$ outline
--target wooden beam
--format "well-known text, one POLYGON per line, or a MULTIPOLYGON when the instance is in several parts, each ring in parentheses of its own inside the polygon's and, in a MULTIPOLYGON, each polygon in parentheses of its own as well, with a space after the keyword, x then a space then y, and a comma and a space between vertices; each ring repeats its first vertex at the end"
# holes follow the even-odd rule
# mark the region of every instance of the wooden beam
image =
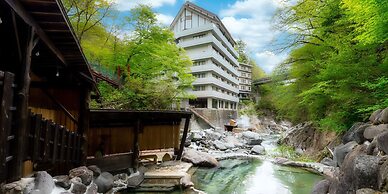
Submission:
POLYGON ((184 130, 180 145, 180 148, 177 156, 177 160, 180 160, 182 157, 183 152, 184 148, 184 146, 187 136, 190 120, 190 117, 186 117, 185 119, 185 123, 184 130))
POLYGON ((74 123, 78 125, 78 120, 65 108, 67 107, 65 107, 58 101, 47 91, 43 89, 42 91, 58 106, 74 123))
POLYGON ((29 25, 34 28, 36 33, 53 53, 57 56, 60 61, 66 66, 68 65, 63 55, 46 34, 38 24, 33 18, 25 9, 22 5, 19 0, 5 0, 14 11, 29 25))
POLYGON ((19 33, 18 29, 17 24, 15 13, 16 12, 12 11, 12 19, 14 30, 16 40, 16 44, 18 51, 19 62, 22 63, 22 58, 23 60, 22 55, 21 46, 20 44, 19 33))

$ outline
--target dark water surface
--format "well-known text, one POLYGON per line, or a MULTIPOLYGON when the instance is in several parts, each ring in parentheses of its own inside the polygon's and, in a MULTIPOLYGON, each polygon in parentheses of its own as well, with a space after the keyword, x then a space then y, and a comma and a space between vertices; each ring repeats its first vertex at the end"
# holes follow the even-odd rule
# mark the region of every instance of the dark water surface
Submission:
POLYGON ((208 168, 198 168, 192 176, 192 180, 195 184, 195 188, 204 191, 209 194, 288 194, 310 194, 312 188, 315 183, 323 179, 323 177, 309 172, 302 169, 300 169, 275 165, 268 161, 262 161, 255 159, 250 160, 242 159, 235 159, 231 160, 225 160, 220 162, 220 168, 206 169, 208 168))

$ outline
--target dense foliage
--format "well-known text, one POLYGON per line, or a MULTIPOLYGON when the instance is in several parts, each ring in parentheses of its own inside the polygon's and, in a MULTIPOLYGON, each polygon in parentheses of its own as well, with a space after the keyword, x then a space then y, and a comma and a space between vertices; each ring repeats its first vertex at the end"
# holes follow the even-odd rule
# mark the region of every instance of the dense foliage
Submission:
POLYGON ((340 131, 346 130, 353 122, 363 120, 374 110, 388 106, 388 1, 382 0, 299 0, 297 4, 278 11, 276 16, 277 26, 290 34, 290 42, 286 47, 291 50, 288 60, 276 69, 274 79, 279 80, 285 79, 289 82, 276 82, 268 93, 266 98, 277 111, 282 116, 290 119, 295 122, 310 120, 315 122, 321 129, 340 131))
POLYGON ((187 56, 184 50, 175 45, 173 33, 169 29, 160 26, 157 22, 156 16, 153 12, 150 7, 141 5, 133 9, 128 17, 122 18, 118 18, 114 9, 113 1, 105 0, 64 0, 64 4, 67 9, 68 14, 78 38, 81 42, 84 51, 89 61, 100 70, 107 69, 114 73, 118 68, 123 76, 122 80, 122 86, 117 89, 104 82, 99 83, 98 87, 101 93, 101 99, 92 103, 92 107, 105 108, 128 109, 165 109, 170 108, 174 104, 178 104, 182 98, 189 98, 185 91, 191 84, 194 79, 189 72, 191 61, 187 56), (132 33, 125 34, 125 30, 132 33))

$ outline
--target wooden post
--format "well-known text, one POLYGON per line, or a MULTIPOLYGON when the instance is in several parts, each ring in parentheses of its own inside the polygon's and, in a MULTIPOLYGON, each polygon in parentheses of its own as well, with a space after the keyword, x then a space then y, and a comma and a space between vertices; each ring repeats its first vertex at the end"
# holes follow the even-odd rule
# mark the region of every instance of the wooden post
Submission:
POLYGON ((180 147, 177 157, 177 160, 180 160, 182 156, 185 142, 187 137, 188 130, 190 121, 190 116, 187 116, 185 119, 185 123, 183 135, 181 140, 180 147))
POLYGON ((16 180, 21 178, 23 169, 23 165, 25 157, 26 142, 26 131, 28 120, 28 108, 29 92, 31 77, 30 79, 31 64, 31 60, 32 52, 34 45, 34 37, 35 33, 33 28, 30 28, 30 34, 27 39, 27 43, 25 46, 25 50, 24 55, 23 62, 20 67, 21 68, 20 77, 19 84, 18 82, 17 105, 18 105, 17 112, 15 119, 17 123, 16 137, 18 142, 17 145, 17 150, 18 150, 15 163, 16 163, 16 168, 13 169, 12 178, 16 180))
POLYGON ((59 138, 60 130, 59 132, 60 128, 59 125, 56 125, 51 122, 51 128, 54 128, 55 131, 54 132, 53 148, 52 155, 52 163, 53 165, 56 161, 58 157, 58 142, 60 141, 59 138))
POLYGON ((133 148, 134 146, 132 162, 135 172, 137 171, 138 167, 139 152, 139 145, 138 141, 139 137, 139 133, 141 126, 141 120, 138 118, 135 124, 134 131, 134 139, 133 144, 134 142, 133 148))
POLYGON ((81 147, 79 152, 77 154, 80 156, 76 157, 80 160, 78 161, 79 165, 84 165, 86 164, 87 150, 88 145, 87 144, 87 136, 89 129, 89 118, 90 112, 89 107, 90 97, 91 93, 89 88, 81 88, 80 95, 81 93, 80 104, 80 110, 77 133, 79 134, 80 138, 79 146, 81 147))
POLYGON ((0 72, 0 76, 4 79, 0 79, 3 83, 2 88, 0 88, 1 93, 0 94, 1 105, 0 106, 0 184, 4 181, 6 181, 8 175, 7 171, 9 171, 6 165, 8 137, 10 134, 10 130, 12 125, 11 120, 12 122, 10 107, 11 109, 13 98, 13 91, 12 87, 14 76, 13 74, 0 72))

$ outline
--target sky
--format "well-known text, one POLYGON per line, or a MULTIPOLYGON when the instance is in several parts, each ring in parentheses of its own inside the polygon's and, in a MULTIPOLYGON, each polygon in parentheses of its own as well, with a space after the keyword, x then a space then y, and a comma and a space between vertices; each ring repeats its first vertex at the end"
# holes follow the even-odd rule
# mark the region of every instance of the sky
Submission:
MULTIPOLYGON (((235 40, 242 39, 247 45, 247 49, 250 55, 264 71, 270 74, 277 65, 287 58, 288 53, 280 53, 274 52, 273 43, 274 40, 281 35, 281 33, 273 29, 272 18, 277 8, 280 8, 285 5, 284 0, 191 0, 192 2, 201 7, 218 15, 235 40)), ((145 4, 150 5, 157 14, 157 18, 160 23, 168 27, 186 0, 114 0, 116 4, 116 8, 124 15, 129 13, 129 10, 139 4, 145 4)))

